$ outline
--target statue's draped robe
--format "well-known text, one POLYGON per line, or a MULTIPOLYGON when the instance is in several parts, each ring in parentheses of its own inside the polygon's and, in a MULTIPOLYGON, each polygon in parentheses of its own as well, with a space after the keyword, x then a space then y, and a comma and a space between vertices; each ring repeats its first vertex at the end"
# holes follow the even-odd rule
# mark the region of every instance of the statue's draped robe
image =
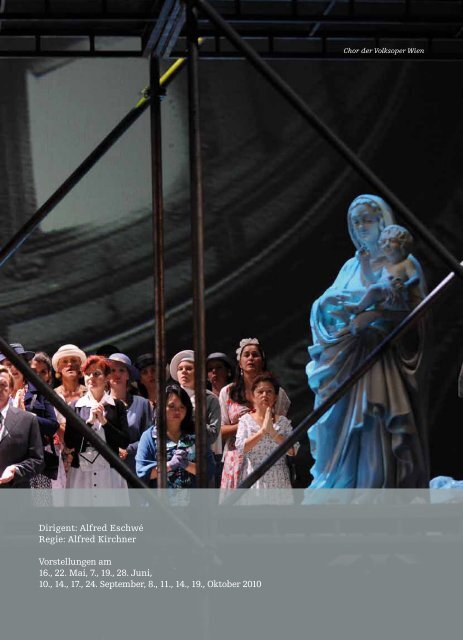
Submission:
MULTIPOLYGON (((424 421, 424 390, 420 379, 423 366, 424 329, 421 322, 400 341, 388 349, 357 383, 309 429, 311 452, 315 462, 311 470, 313 477, 311 488, 427 488, 429 480, 427 442, 424 421)), ((365 292, 358 260, 354 257, 346 262, 333 284, 313 305, 311 312, 311 324, 313 344, 308 350, 312 359, 307 366, 308 383, 316 395, 316 407, 341 385, 394 326, 391 320, 381 319, 356 336, 347 331, 339 333, 345 324, 326 299, 337 294, 347 294, 348 300, 356 303, 365 292)), ((424 297, 424 281, 419 263, 410 255, 421 275, 420 297, 424 297)))

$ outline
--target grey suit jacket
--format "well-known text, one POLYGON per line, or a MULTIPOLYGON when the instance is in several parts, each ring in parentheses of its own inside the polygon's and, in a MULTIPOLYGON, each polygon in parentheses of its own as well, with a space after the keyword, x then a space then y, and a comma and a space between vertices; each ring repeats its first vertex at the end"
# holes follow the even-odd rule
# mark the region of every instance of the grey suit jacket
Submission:
POLYGON ((5 419, 5 426, 0 443, 0 476, 6 467, 13 464, 18 467, 14 478, 11 483, 0 485, 3 488, 28 488, 30 478, 40 472, 43 467, 44 458, 43 447, 37 417, 32 413, 10 406, 5 419))

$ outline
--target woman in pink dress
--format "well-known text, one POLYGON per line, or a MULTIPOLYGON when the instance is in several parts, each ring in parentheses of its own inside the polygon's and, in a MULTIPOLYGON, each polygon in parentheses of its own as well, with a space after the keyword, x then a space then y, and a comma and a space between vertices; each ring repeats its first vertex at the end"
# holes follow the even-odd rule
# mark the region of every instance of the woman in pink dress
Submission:
MULTIPOLYGON (((266 359, 262 348, 257 338, 246 338, 241 340, 236 352, 238 365, 235 376, 235 380, 221 390, 219 398, 221 410, 222 425, 221 429, 222 439, 225 443, 223 460, 224 464, 221 482, 221 489, 234 489, 239 485, 243 455, 236 449, 235 440, 240 417, 250 411, 253 407, 252 385, 256 377, 266 369, 266 359)), ((275 410, 278 415, 286 415, 290 405, 290 401, 284 390, 280 387, 277 400, 275 406, 275 410)))

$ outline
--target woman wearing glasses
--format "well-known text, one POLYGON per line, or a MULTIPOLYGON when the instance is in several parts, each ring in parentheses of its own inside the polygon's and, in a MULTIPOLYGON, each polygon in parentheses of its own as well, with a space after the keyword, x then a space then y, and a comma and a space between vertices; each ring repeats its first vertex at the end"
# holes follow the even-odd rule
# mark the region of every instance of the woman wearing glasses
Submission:
MULTIPOLYGON (((75 411, 118 456, 120 448, 126 449, 130 441, 126 410, 123 403, 119 400, 112 398, 107 391, 108 378, 111 370, 109 362, 103 357, 94 355, 89 357, 82 368, 87 393, 71 404, 75 411)), ((66 484, 67 488, 106 489, 119 488, 127 488, 127 483, 120 475, 71 424, 67 424, 64 434, 65 447, 63 453, 65 460, 65 466, 69 469, 66 484)))

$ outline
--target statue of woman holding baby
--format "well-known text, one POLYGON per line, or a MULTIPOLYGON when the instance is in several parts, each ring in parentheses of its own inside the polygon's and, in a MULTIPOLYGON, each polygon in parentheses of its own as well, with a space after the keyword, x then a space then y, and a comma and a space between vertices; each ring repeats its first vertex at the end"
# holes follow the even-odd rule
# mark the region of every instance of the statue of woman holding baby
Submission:
MULTIPOLYGON (((429 480, 427 441, 424 419, 423 365, 424 329, 421 321, 385 352, 354 386, 309 429, 311 452, 315 462, 311 470, 313 478, 310 488, 426 488, 429 480)), ((313 343, 308 349, 311 359, 306 368, 310 387, 316 395, 315 407, 330 396, 350 375, 365 358, 425 295, 425 282, 420 264, 412 254, 405 255, 406 263, 397 256, 397 273, 403 263, 412 274, 410 296, 398 295, 399 290, 404 290, 404 283, 389 275, 382 246, 391 243, 380 239, 381 232, 394 223, 392 212, 384 200, 377 196, 361 195, 354 199, 348 210, 348 227, 351 238, 357 250, 355 255, 345 263, 334 282, 313 305, 310 319, 313 343), (381 292, 372 297, 368 291, 372 289, 381 292)))

